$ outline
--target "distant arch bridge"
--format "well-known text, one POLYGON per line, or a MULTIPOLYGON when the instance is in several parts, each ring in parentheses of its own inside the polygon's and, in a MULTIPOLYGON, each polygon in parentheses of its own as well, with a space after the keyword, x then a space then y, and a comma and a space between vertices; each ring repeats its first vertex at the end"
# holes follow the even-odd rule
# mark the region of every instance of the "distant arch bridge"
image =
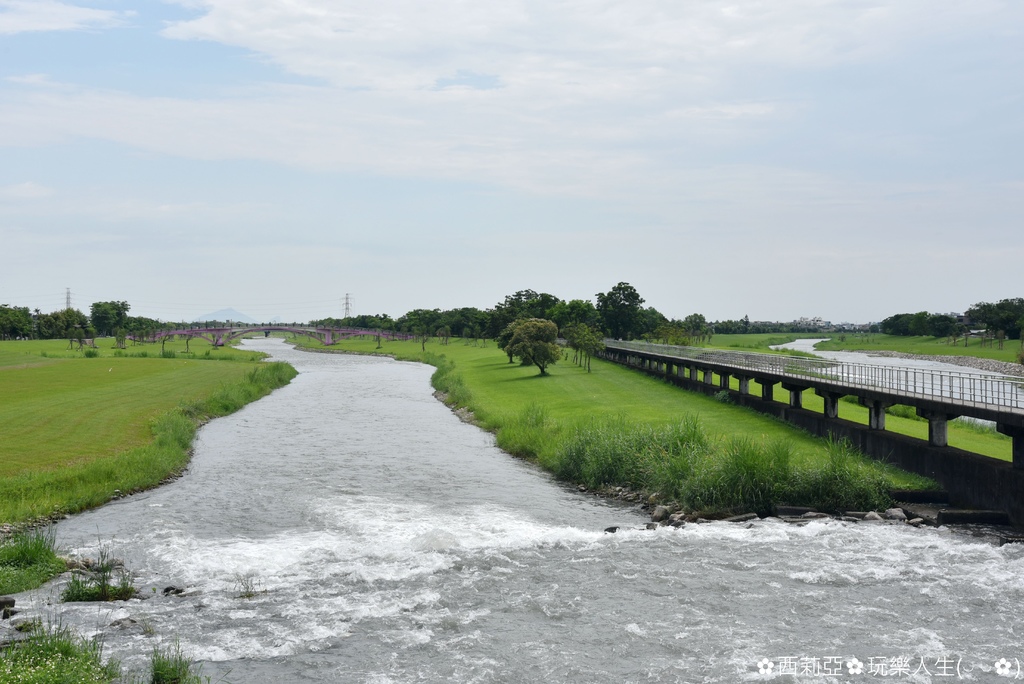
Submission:
POLYGON ((361 336, 379 336, 386 339, 411 339, 410 335, 396 332, 361 328, 277 325, 223 326, 199 326, 159 331, 150 335, 147 339, 154 342, 166 338, 177 336, 193 339, 197 338, 205 340, 217 347, 222 346, 251 333, 260 332, 267 334, 271 332, 285 332, 302 335, 321 341, 326 346, 332 345, 340 340, 361 336))

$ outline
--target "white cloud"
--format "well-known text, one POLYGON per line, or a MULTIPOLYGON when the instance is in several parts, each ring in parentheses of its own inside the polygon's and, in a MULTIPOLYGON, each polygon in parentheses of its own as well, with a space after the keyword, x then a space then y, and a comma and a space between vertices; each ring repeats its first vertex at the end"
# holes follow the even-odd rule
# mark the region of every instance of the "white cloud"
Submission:
POLYGON ((930 0, 913 0, 884 4, 869 0, 734 0, 730 3, 653 0, 641 3, 618 0, 510 0, 500 3, 447 0, 427 3, 414 0, 381 0, 359 3, 339 3, 320 0, 205 0, 185 3, 205 10, 200 17, 171 24, 163 34, 176 39, 213 41, 250 49, 293 73, 322 78, 336 84, 388 90, 426 88, 460 70, 497 75, 510 86, 550 93, 564 88, 577 95, 643 90, 655 84, 682 82, 695 86, 729 65, 745 64, 819 67, 897 52, 920 38, 958 28, 978 16, 986 17, 1006 5, 996 0, 952 0, 938 5, 930 0))
POLYGON ((25 182, 23 183, 4 186, 0 186, 0 199, 15 200, 29 200, 38 199, 50 196, 55 192, 52 189, 33 182, 25 182))
POLYGON ((121 12, 83 7, 53 0, 0 0, 0 35, 28 32, 79 30, 85 29, 104 28, 123 25, 128 18, 136 14, 131 11, 121 12))

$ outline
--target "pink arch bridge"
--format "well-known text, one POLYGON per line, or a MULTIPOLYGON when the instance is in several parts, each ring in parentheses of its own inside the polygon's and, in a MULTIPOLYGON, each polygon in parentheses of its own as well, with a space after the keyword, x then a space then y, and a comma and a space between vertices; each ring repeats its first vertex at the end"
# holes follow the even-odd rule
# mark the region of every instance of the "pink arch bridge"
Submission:
POLYGON ((286 332, 303 335, 320 341, 325 345, 331 345, 340 340, 360 336, 379 336, 386 339, 410 339, 409 335, 395 332, 357 328, 338 328, 277 325, 250 325, 231 327, 194 327, 160 331, 154 333, 149 337, 149 341, 158 341, 164 338, 178 336, 192 339, 197 338, 205 340, 216 346, 222 346, 234 340, 254 332, 286 332))

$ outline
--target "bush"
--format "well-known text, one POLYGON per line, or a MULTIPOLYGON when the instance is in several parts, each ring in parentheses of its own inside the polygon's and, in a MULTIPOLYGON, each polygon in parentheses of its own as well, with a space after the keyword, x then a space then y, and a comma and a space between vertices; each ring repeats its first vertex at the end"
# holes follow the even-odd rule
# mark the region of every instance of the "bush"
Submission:
POLYGON ((95 358, 99 356, 99 350, 91 348, 87 348, 83 350, 83 354, 85 358, 95 358))

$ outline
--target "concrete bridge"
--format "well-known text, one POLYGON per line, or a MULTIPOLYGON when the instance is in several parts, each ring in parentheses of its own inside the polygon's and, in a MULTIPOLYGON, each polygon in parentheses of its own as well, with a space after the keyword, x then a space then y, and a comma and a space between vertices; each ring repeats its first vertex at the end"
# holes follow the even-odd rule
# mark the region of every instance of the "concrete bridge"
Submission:
POLYGON ((358 336, 380 336, 386 339, 410 339, 412 336, 402 333, 349 327, 341 328, 277 325, 219 326, 210 327, 202 326, 159 331, 148 337, 148 341, 155 341, 174 336, 203 339, 215 346, 222 346, 234 340, 254 332, 286 332, 303 335, 320 341, 325 345, 331 345, 340 340, 358 336))
POLYGON ((1008 511, 1015 524, 1024 525, 1024 378, 969 372, 955 372, 906 367, 846 363, 822 359, 607 340, 604 358, 649 372, 686 388, 711 394, 727 390, 736 403, 781 418, 819 436, 831 435, 849 439, 869 456, 939 480, 951 494, 972 505, 1008 511), (961 415, 993 422, 999 432, 1012 437, 1012 464, 948 446, 947 422, 961 415), (930 424, 928 442, 885 431, 885 409, 898 404, 910 406, 930 424), (838 418, 839 399, 852 395, 870 412, 867 426, 838 418), (824 400, 823 414, 803 409, 803 393, 810 389, 824 400), (774 388, 780 384, 788 393, 788 403, 774 402, 774 388), (750 395, 751 379, 761 386, 760 396, 750 395), (731 378, 737 378, 738 391, 731 389, 731 378))

